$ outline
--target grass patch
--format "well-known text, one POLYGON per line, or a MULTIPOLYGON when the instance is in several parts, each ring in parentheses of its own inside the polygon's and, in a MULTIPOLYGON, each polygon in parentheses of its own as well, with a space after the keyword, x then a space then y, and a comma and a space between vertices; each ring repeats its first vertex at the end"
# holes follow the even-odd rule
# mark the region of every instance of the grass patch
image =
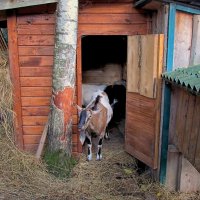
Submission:
POLYGON ((77 163, 77 161, 75 158, 71 157, 70 158, 67 154, 60 151, 55 152, 51 152, 47 150, 46 151, 44 155, 44 160, 47 166, 48 172, 61 179, 65 179, 70 177, 72 170, 77 163))

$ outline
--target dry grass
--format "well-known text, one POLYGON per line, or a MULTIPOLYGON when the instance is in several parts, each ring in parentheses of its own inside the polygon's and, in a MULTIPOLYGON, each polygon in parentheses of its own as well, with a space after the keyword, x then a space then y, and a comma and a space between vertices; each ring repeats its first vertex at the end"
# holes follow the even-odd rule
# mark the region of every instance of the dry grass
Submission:
MULTIPOLYGON (((7 52, 0 52, 0 117, 1 127, 0 131, 2 128, 4 131, 10 139, 14 139, 12 138, 13 128, 13 115, 12 106, 13 102, 12 93, 12 86, 9 74, 8 61, 7 52)), ((0 134, 0 138, 1 136, 3 134, 0 134)))
POLYGON ((0 111, 1 115, 0 130, 0 199, 28 199, 50 199, 54 200, 58 199, 81 200, 132 200, 153 200, 157 199, 164 200, 195 200, 200 199, 198 194, 185 194, 171 193, 159 184, 151 181, 148 171, 139 176, 136 170, 137 168, 135 161, 131 156, 124 152, 123 145, 123 139, 114 128, 110 141, 105 141, 103 145, 103 160, 99 162, 94 159, 90 162, 87 162, 84 153, 80 158, 79 162, 74 169, 71 179, 61 180, 48 173, 47 168, 43 163, 37 162, 33 156, 23 153, 16 149, 13 143, 13 123, 12 100, 12 87, 8 71, 7 59, 6 54, 3 54, 4 59, 0 66, 0 111))
POLYGON ((35 158, 28 154, 19 151, 15 146, 13 142, 14 137, 13 130, 13 122, 14 114, 12 110, 12 85, 10 80, 7 56, 5 52, 0 52, 0 114, 0 199, 66 199, 67 197, 66 183, 49 174, 46 169, 45 165, 36 161, 35 158))
POLYGON ((123 144, 123 138, 121 137, 116 129, 114 129, 111 135, 111 141, 105 141, 103 145, 103 160, 99 162, 100 161, 95 161, 95 156, 91 162, 86 162, 86 156, 83 154, 79 163, 74 169, 74 174, 69 183, 69 187, 74 193, 74 199, 94 200, 98 199, 99 200, 109 199, 110 200, 157 200, 155 199, 164 200, 195 200, 200 199, 200 196, 197 194, 185 194, 173 193, 169 191, 158 183, 153 182, 150 175, 149 171, 144 172, 142 175, 138 175, 137 170, 137 166, 134 159, 128 154, 124 151, 123 144))

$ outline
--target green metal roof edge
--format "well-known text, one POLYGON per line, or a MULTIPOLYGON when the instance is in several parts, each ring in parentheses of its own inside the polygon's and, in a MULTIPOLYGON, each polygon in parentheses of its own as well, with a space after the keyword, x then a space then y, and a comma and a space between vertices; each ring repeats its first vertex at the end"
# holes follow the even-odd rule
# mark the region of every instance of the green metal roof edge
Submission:
POLYGON ((171 83, 179 86, 184 87, 191 92, 193 92, 196 94, 200 95, 200 64, 186 68, 179 68, 173 71, 169 72, 165 72, 160 76, 166 81, 171 82, 171 83))

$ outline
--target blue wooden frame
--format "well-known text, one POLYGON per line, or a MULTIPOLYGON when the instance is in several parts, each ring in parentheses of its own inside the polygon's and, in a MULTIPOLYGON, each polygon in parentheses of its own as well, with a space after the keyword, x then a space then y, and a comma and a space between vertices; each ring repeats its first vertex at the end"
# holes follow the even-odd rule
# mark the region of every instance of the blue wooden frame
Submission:
MULTIPOLYGON (((162 133, 162 137, 161 141, 162 143, 160 163, 160 182, 164 184, 166 180, 167 160, 168 145, 169 127, 170 112, 171 96, 171 91, 169 85, 165 84, 164 87, 164 99, 163 116, 162 133)), ((170 3, 169 10, 168 32, 167 51, 167 58, 166 56, 167 62, 167 66, 166 71, 173 71, 174 53, 174 49, 175 33, 176 15, 176 11, 180 11, 192 14, 200 14, 200 10, 180 5, 178 5, 174 3, 170 3)))

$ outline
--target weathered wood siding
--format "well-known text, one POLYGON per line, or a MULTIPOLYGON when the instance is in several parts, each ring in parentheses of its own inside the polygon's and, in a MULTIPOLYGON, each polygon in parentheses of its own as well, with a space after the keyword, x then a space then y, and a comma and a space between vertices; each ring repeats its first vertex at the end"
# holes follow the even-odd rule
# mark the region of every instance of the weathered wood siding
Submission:
POLYGON ((163 62, 163 53, 164 35, 146 35, 144 36, 130 36, 128 39, 128 50, 127 73, 127 86, 126 115, 125 149, 129 153, 149 166, 155 170, 158 166, 158 151, 160 127, 160 113, 161 91, 161 83, 160 76, 162 72, 163 62))
MULTIPOLYGON (((47 5, 31 8, 33 9, 19 9, 17 13, 17 26, 18 42, 19 64, 19 74, 22 111, 22 127, 23 135, 24 149, 28 151, 35 152, 38 146, 44 126, 47 121, 47 119, 50 109, 50 105, 52 88, 52 72, 54 51, 55 23, 55 4, 47 5)), ((77 122, 77 112, 74 108, 73 113, 73 152, 77 153, 77 130, 76 126, 77 122)), ((77 103, 77 94, 73 103, 77 103)))
POLYGON ((92 3, 84 3, 80 5, 79 20, 79 34, 82 35, 127 35, 146 34, 151 29, 150 22, 150 18, 148 18, 148 14, 143 10, 138 10, 133 7, 132 1, 126 1, 124 0, 116 1, 113 3, 105 3, 105 1, 97 1, 97 0, 92 3))
POLYGON ((28 151, 34 152, 37 148, 44 126, 47 121, 48 114, 50 110, 50 106, 49 108, 51 98, 52 74, 53 59, 54 49, 54 29, 55 19, 54 15, 49 13, 41 14, 35 13, 33 9, 31 15, 27 10, 27 15, 24 9, 19 9, 17 16, 17 23, 18 43, 20 80, 21 93, 22 111, 22 122, 24 146, 24 149, 28 151))
POLYGON ((182 67, 189 67, 187 66, 192 65, 199 64, 200 62, 200 45, 199 47, 200 39, 200 25, 199 21, 200 17, 199 15, 194 15, 178 11, 177 10, 176 15, 175 34, 174 55, 174 64, 173 69, 179 68, 182 67))
MULTIPOLYGON (((46 5, 19 9, 18 8, 16 16, 16 29, 17 39, 15 44, 16 49, 15 53, 19 54, 16 67, 20 74, 14 76, 19 83, 18 91, 14 91, 18 94, 20 105, 19 103, 16 110, 17 112, 18 122, 21 122, 24 149, 33 152, 37 149, 38 145, 44 126, 46 122, 50 107, 52 79, 52 72, 54 49, 55 10, 56 6, 55 4, 46 5)), ((81 58, 81 37, 84 35, 124 35, 145 34, 151 31, 151 21, 145 11, 139 11, 133 8, 132 1, 121 0, 114 3, 108 3, 105 1, 95 1, 91 3, 84 3, 80 4, 78 37, 77 62, 77 76, 76 93, 74 103, 80 104, 82 99, 81 94, 82 75, 81 58)), ((73 152, 75 153, 81 150, 77 130, 77 123, 78 119, 76 110, 74 107, 73 114, 73 133, 72 137, 73 141, 73 152)))
POLYGON ((200 97, 198 96, 193 95, 186 91, 180 88, 174 87, 172 88, 171 99, 171 108, 169 136, 169 144, 172 144, 176 146, 181 153, 200 171, 200 120, 199 116, 200 110, 200 97))

